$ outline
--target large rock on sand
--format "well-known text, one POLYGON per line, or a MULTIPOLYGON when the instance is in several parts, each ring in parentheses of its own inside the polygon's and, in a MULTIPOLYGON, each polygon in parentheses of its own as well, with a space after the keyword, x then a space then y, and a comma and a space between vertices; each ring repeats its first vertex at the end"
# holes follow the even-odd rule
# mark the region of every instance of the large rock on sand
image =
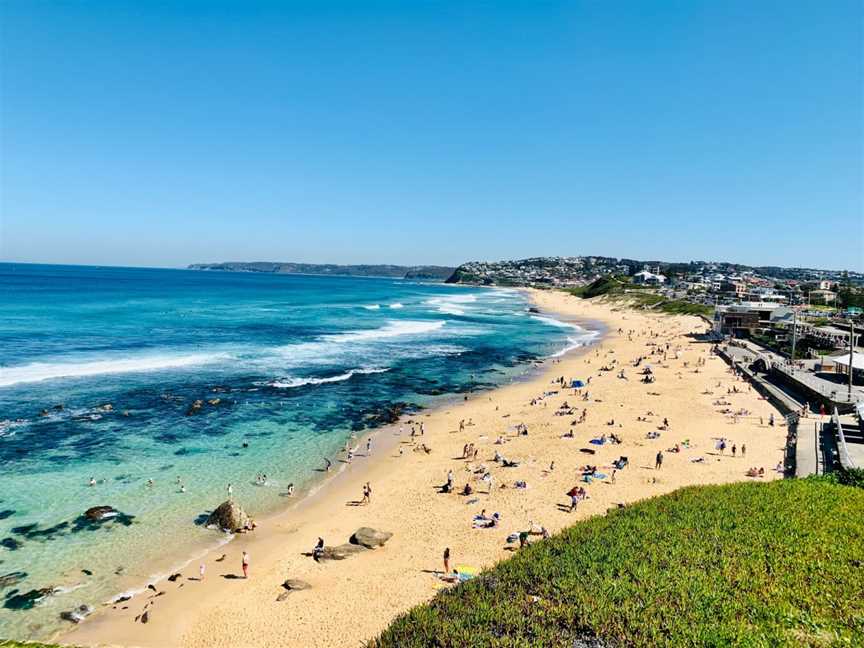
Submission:
POLYGON ((360 545, 368 549, 373 549, 377 547, 382 546, 391 538, 393 534, 389 532, 381 531, 367 527, 361 527, 350 537, 350 543, 356 545, 360 545))
POLYGON ((343 560, 349 557, 366 550, 366 548, 360 545, 348 543, 336 546, 324 546, 318 556, 319 560, 343 560))
POLYGON ((226 531, 234 532, 245 529, 251 528, 251 519, 241 507, 235 501, 227 500, 220 505, 211 513, 206 522, 207 526, 214 525, 226 531))
POLYGON ((84 515, 87 519, 94 522, 99 522, 116 517, 119 512, 111 506, 105 505, 88 508, 84 515))

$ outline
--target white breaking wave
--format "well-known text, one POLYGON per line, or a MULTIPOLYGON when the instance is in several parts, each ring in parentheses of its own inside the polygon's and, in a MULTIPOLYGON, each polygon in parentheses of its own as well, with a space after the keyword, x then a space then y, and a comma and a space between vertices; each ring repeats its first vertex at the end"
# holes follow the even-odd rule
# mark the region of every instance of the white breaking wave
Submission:
POLYGON ((578 338, 570 337, 567 338, 567 344, 565 347, 549 356, 551 358, 555 358, 560 357, 575 349, 580 348, 595 338, 599 334, 595 331, 586 331, 585 334, 578 338))
POLYGON ((532 319, 542 322, 545 324, 561 328, 582 329, 577 325, 572 323, 566 322, 552 318, 537 315, 533 315, 532 319))
POLYGON ((0 388, 23 383, 39 382, 53 379, 87 377, 106 374, 142 372, 186 367, 205 364, 229 358, 227 353, 211 354, 165 355, 71 363, 48 363, 36 362, 25 365, 0 368, 0 388))
POLYGON ((426 300, 423 304, 436 307, 437 311, 443 314, 458 315, 465 315, 464 305, 467 304, 477 302, 477 296, 472 294, 459 294, 453 295, 437 297, 426 300))
POLYGON ((391 309, 400 309, 404 308, 404 304, 397 302, 390 304, 389 307, 391 309))
POLYGON ((378 310, 381 308, 380 304, 373 304, 369 305, 366 305, 362 306, 364 309, 369 310, 378 310))
POLYGON ((345 373, 330 377, 320 378, 296 378, 279 381, 274 381, 271 386, 285 389, 298 387, 306 385, 316 385, 330 383, 340 382, 348 380, 355 375, 362 374, 374 374, 387 372, 390 368, 363 368, 351 370, 345 373))
POLYGON ((373 340, 428 333, 441 329, 445 325, 446 321, 391 320, 384 326, 376 329, 355 331, 339 334, 324 336, 322 339, 333 342, 363 342, 373 340))

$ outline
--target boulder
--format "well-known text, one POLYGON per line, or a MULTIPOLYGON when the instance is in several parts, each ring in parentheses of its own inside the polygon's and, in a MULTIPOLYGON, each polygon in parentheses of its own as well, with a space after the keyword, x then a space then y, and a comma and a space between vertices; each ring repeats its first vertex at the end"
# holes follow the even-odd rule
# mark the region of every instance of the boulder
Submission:
POLYGON ((207 526, 214 525, 226 531, 234 532, 240 530, 251 528, 251 520, 244 510, 235 502, 231 500, 227 500, 221 504, 211 513, 206 522, 207 526))
POLYGON ((38 603, 48 597, 52 596, 60 590, 54 587, 46 587, 44 588, 34 589, 24 593, 20 593, 10 592, 11 596, 7 595, 3 604, 5 608, 15 610, 24 610, 31 609, 38 603))
POLYGON ((355 545, 360 545, 366 548, 371 549, 382 546, 391 538, 393 534, 389 532, 381 531, 367 527, 361 527, 352 535, 349 541, 355 545))
POLYGON ((343 560, 349 557, 366 550, 366 548, 361 545, 347 543, 337 546, 324 546, 318 556, 318 560, 343 560))
POLYGON ((83 515, 90 521, 98 522, 115 517, 120 513, 112 507, 107 505, 90 507, 83 515))
POLYGON ((70 611, 65 611, 60 613, 60 618, 77 624, 82 621, 93 612, 93 607, 83 604, 70 611))
POLYGON ((12 572, 0 576, 0 589, 8 588, 17 584, 24 580, 27 576, 27 572, 18 571, 12 572))
POLYGON ((285 589, 291 591, 311 589, 311 585, 307 582, 299 579, 291 579, 289 578, 284 581, 282 585, 285 589))

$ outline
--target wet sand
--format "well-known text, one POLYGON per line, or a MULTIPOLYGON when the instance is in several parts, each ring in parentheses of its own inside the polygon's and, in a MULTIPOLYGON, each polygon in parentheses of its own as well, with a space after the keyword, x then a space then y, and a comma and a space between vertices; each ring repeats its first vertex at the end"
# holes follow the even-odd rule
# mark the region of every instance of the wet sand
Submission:
POLYGON ((764 467, 766 480, 781 477, 772 469, 782 460, 785 431, 775 410, 728 371, 727 365, 692 335, 709 328, 700 318, 627 310, 581 300, 559 292, 533 292, 537 307, 562 319, 597 320, 609 329, 601 343, 552 361, 529 380, 472 396, 469 400, 405 419, 405 434, 398 436, 398 425, 376 433, 371 457, 364 457, 365 443, 351 465, 316 493, 283 512, 259 522, 259 528, 186 567, 177 581, 156 583, 159 596, 149 591, 113 608, 108 606, 57 639, 73 644, 161 647, 295 646, 300 647, 357 645, 381 632, 395 616, 450 586, 439 578, 444 548, 451 548, 451 566, 489 567, 513 554, 507 535, 541 525, 552 532, 614 507, 689 485, 741 481, 750 466, 764 467), (344 560, 317 563, 308 555, 320 535, 328 545, 342 544, 361 525, 395 533, 386 546, 344 560), (472 529, 472 517, 482 511, 501 514, 500 526, 492 529, 472 529), (580 483, 590 496, 572 514, 564 510, 570 502, 565 493, 580 483), (285 578, 303 579, 312 586, 278 601, 285 578), (559 376, 592 381, 581 393, 552 383, 559 376), (580 466, 596 464, 607 479, 583 484, 580 466), (245 549, 251 555, 250 579, 242 579, 240 556, 245 549), (642 384, 639 372, 646 362, 654 369, 656 383, 642 384), (588 440, 615 432, 623 443, 595 445, 588 440), (484 464, 493 476, 492 492, 473 470, 484 464), (622 455, 630 459, 611 484, 612 461, 622 455), (409 421, 424 422, 425 436, 411 440, 409 421), (437 492, 452 469, 457 493, 437 492), (506 469, 493 461, 496 450, 520 466, 506 469), (467 442, 479 449, 477 461, 460 459, 467 442), (366 481, 374 488, 370 504, 358 505, 366 481), (731 444, 746 445, 746 457, 731 457, 731 444), (556 412, 566 400, 577 414, 558 417, 556 412), (468 497, 457 494, 467 482, 480 492, 468 497), (723 456, 714 446, 720 436, 729 440, 723 456), (677 454, 666 450, 687 439, 691 442, 677 454), (743 409, 751 414, 734 418, 722 411, 743 409), (654 467, 657 450, 665 451, 661 470, 654 467), (206 579, 197 581, 199 562, 206 563, 206 579), (528 436, 518 436, 514 428, 521 423, 528 427, 528 436), (669 344, 665 359, 651 350, 669 344), (630 366, 639 356, 648 356, 639 368, 630 366), (779 422, 775 428, 767 424, 771 411, 779 422), (134 621, 147 608, 149 622, 134 621), (588 420, 573 426, 584 408, 588 420), (515 481, 526 481, 527 489, 513 488, 515 481), (659 431, 661 437, 649 440, 647 433, 659 431), (459 420, 474 423, 459 431, 459 420), (415 451, 424 442, 432 452, 415 451), (670 429, 658 430, 666 416, 670 429), (616 360, 613 371, 600 369, 616 360), (623 367, 627 380, 616 377, 623 367), (572 429, 576 438, 562 437, 572 429))

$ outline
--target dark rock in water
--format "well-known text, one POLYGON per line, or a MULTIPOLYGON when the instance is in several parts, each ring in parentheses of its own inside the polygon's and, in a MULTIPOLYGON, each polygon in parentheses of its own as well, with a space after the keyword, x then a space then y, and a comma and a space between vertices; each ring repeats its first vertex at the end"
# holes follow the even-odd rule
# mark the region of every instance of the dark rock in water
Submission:
POLYGON ((42 529, 39 528, 39 524, 35 523, 14 527, 11 530, 14 534, 22 536, 28 539, 47 540, 51 540, 58 536, 65 535, 70 526, 70 522, 64 521, 53 526, 42 529))
POLYGON ((119 512, 110 506, 104 505, 100 506, 92 507, 85 512, 84 515, 88 520, 99 522, 117 516, 119 512))
POLYGON ((75 520, 71 531, 76 532, 99 529, 108 524, 119 524, 125 526, 132 526, 135 516, 124 513, 117 510, 110 506, 104 505, 90 508, 75 520))
POLYGON ((193 402, 189 407, 186 412, 186 416, 191 416, 201 411, 202 407, 203 409, 204 401, 199 399, 193 402))
POLYGON ((319 560, 343 560, 356 554, 367 550, 361 545, 347 543, 336 546, 324 546, 318 556, 319 560))
POLYGON ((64 409, 64 405, 62 404, 58 404, 54 406, 53 407, 52 409, 56 411, 63 411, 64 409))
POLYGON ((93 607, 83 604, 70 611, 65 611, 60 613, 60 618, 77 624, 82 621, 93 612, 93 607))
POLYGON ((376 424, 391 424, 397 422, 402 415, 415 412, 422 408, 418 405, 400 401, 385 406, 381 411, 371 414, 369 418, 376 424))
POLYGON ((16 511, 11 509, 3 509, 5 510, 0 510, 0 520, 3 520, 8 518, 15 514, 16 511))
POLYGON ((11 572, 4 575, 0 575, 0 589, 11 587, 21 582, 26 578, 27 572, 17 571, 15 572, 11 572))
POLYGON ((391 538, 393 534, 389 532, 380 531, 367 527, 361 527, 350 537, 350 543, 356 545, 360 545, 368 549, 373 549, 377 547, 382 546, 391 538))
POLYGON ((17 594, 15 589, 7 595, 4 602, 4 607, 8 609, 17 610, 24 610, 31 609, 37 604, 46 598, 51 596, 58 591, 56 587, 45 587, 47 588, 34 589, 22 594, 17 594))
POLYGON ((14 538, 8 537, 0 541, 0 546, 4 547, 12 551, 19 549, 23 543, 14 538))
POLYGON ((91 570, 87 569, 81 569, 81 572, 86 575, 88 576, 92 576, 93 574, 93 572, 91 570))
POLYGON ((241 507, 235 502, 231 500, 227 500, 221 504, 213 511, 207 519, 206 526, 214 525, 223 530, 232 532, 251 528, 251 519, 241 507))
POLYGON ((311 585, 307 582, 299 579, 291 579, 289 578, 284 581, 282 585, 285 589, 291 591, 311 589, 311 585))

